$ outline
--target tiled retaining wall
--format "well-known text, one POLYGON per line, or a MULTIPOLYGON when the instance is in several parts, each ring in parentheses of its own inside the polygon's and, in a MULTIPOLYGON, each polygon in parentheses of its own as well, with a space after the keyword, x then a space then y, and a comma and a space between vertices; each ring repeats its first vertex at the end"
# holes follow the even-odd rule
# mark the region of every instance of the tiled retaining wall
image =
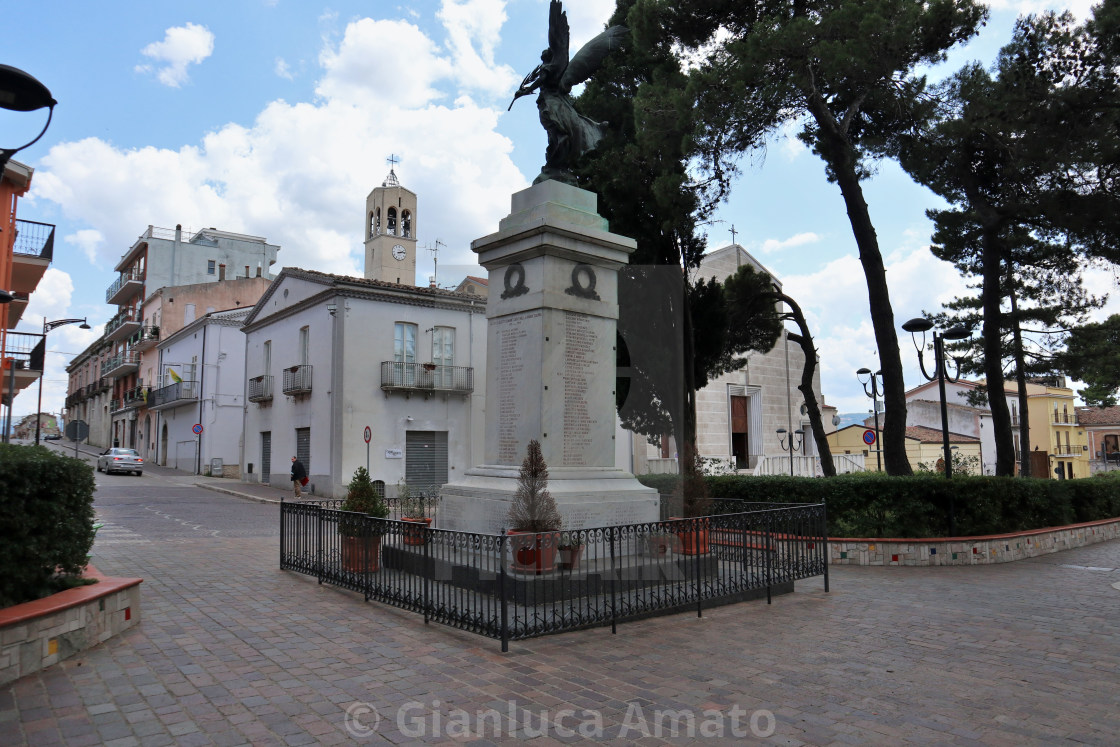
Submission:
POLYGON ((99 583, 67 590, 46 598, 0 610, 0 686, 45 668, 102 642, 140 622, 140 578, 106 578, 94 571, 88 571, 85 575, 99 578, 99 583))
POLYGON ((830 563, 836 565, 917 566, 966 565, 1005 563, 1083 546, 1120 537, 1120 518, 1007 534, 969 537, 913 539, 876 539, 830 538, 830 563))

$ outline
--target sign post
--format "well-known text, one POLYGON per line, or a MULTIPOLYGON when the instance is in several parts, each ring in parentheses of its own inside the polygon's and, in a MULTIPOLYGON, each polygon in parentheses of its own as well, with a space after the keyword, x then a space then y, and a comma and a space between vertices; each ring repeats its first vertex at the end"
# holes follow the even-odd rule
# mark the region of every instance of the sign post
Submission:
POLYGON ((372 433, 370 427, 366 426, 364 430, 363 436, 367 447, 367 473, 369 472, 370 464, 370 445, 372 433))
POLYGON ((89 434, 89 426, 85 421, 79 420, 75 420, 68 423, 65 428, 65 436, 74 442, 74 457, 78 459, 78 442, 86 439, 89 434))

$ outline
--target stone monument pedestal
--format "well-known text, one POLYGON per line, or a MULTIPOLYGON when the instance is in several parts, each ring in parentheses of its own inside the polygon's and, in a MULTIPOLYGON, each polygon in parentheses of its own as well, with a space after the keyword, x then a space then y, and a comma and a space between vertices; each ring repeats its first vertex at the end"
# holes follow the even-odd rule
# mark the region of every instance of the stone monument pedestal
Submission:
POLYGON ((606 220, 598 215, 596 194, 556 181, 545 181, 513 195, 511 214, 500 221, 499 231, 471 244, 489 277, 486 412, 484 464, 466 471, 460 481, 444 486, 438 526, 462 531, 495 532, 508 527, 508 508, 516 489, 519 469, 530 440, 539 440, 549 472, 549 487, 568 529, 658 521, 659 494, 614 465, 617 297, 617 274, 635 248, 635 241, 609 232, 606 220))

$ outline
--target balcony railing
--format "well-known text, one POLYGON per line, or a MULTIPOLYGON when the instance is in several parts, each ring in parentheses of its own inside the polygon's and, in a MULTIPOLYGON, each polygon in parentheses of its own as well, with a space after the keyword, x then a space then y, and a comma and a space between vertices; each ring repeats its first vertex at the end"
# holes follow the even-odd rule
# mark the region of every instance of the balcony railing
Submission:
POLYGON ((128 342, 129 347, 139 352, 142 352, 156 346, 160 338, 160 328, 157 326, 143 326, 134 333, 128 342))
POLYGON ((312 366, 308 364, 291 366, 283 371, 283 393, 286 395, 297 395, 310 393, 312 389, 312 366))
POLYGON ((118 278, 106 291, 106 304, 121 304, 142 290, 144 283, 144 271, 137 269, 121 272, 118 278))
POLYGON ((13 254, 36 257, 48 260, 53 260, 53 248, 55 228, 53 224, 17 219, 15 223, 17 233, 13 248, 13 254))
POLYGON ((106 326, 105 337, 109 340, 121 340, 126 338, 139 329, 142 323, 137 312, 133 309, 129 308, 119 313, 110 320, 106 326))
POLYGON ((103 377, 114 378, 118 378, 121 376, 134 371, 138 368, 138 362, 139 358, 138 354, 130 350, 112 357, 102 364, 101 372, 103 377))
POLYGON ((1067 424, 1074 425, 1078 424, 1076 413, 1072 414, 1065 412, 1059 413, 1056 409, 1053 413, 1053 419, 1052 424, 1057 425, 1065 425, 1067 424))
POLYGON ((473 368, 464 366, 446 366, 429 363, 411 363, 392 361, 383 361, 381 365, 381 388, 386 391, 470 394, 473 390, 473 368))
POLYGON ((248 400, 251 402, 264 402, 273 400, 273 377, 270 375, 262 375, 248 379, 248 400))
POLYGON ((179 406, 185 404, 198 401, 198 382, 185 380, 153 390, 149 399, 149 409, 159 409, 179 406))
POLYGON ((144 404, 147 400, 152 388, 141 385, 128 390, 123 395, 125 405, 130 406, 144 404))
POLYGON ((40 370, 32 365, 31 352, 42 341, 43 337, 40 333, 26 333, 9 331, 6 336, 6 348, 4 352, 5 356, 17 362, 17 369, 32 370, 40 370))

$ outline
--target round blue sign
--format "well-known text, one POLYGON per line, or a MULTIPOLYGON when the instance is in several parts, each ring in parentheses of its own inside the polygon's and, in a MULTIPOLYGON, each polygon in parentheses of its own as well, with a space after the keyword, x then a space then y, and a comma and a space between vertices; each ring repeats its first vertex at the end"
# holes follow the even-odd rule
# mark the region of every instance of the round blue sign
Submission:
POLYGON ((871 430, 865 430, 863 437, 863 442, 868 445, 874 444, 876 440, 876 435, 875 431, 871 430))
POLYGON ((197 435, 200 435, 204 430, 202 424, 196 424, 192 426, 192 432, 197 435))

